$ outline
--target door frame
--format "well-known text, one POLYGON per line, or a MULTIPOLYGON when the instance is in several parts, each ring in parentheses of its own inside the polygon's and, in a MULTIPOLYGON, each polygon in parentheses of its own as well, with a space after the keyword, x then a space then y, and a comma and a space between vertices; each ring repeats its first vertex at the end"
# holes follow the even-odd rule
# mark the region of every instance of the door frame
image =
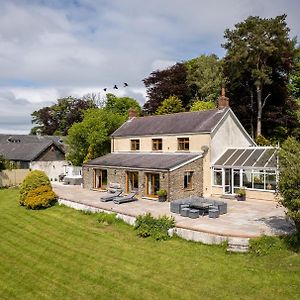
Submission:
POLYGON ((157 176, 158 176, 159 180, 159 186, 160 184, 160 174, 158 173, 145 173, 145 184, 146 182, 145 187, 146 187, 145 192, 146 197, 157 198, 158 198, 158 195, 154 194, 149 194, 149 181, 148 176, 151 175, 152 179, 151 177, 152 184, 151 182, 151 187, 154 191, 155 187, 155 181, 154 177, 157 176))

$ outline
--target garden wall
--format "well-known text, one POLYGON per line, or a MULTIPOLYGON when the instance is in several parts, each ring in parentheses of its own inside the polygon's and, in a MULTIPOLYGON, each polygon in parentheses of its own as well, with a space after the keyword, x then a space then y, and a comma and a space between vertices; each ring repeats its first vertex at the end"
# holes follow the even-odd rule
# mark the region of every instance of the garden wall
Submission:
POLYGON ((29 169, 14 169, 12 170, 4 170, 0 172, 0 187, 7 187, 16 186, 22 183, 22 182, 25 177, 29 172, 29 169))

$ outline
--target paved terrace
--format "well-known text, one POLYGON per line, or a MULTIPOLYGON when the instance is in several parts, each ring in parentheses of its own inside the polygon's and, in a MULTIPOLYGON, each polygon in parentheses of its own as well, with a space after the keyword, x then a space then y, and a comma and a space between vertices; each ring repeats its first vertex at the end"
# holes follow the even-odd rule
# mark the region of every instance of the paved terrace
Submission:
POLYGON ((212 219, 207 216, 201 217, 198 219, 190 219, 170 212, 170 204, 167 202, 161 203, 156 201, 141 199, 137 201, 118 205, 111 202, 101 202, 100 197, 106 194, 105 192, 93 191, 84 189, 79 186, 64 185, 54 182, 53 187, 59 198, 86 205, 92 207, 114 212, 133 217, 144 214, 148 212, 157 217, 161 215, 174 216, 176 221, 176 227, 184 229, 227 237, 250 238, 265 235, 284 234, 292 230, 293 226, 285 220, 285 216, 284 209, 275 202, 265 201, 247 201, 241 202, 234 200, 222 200, 228 202, 228 213, 219 217, 218 219, 212 219))

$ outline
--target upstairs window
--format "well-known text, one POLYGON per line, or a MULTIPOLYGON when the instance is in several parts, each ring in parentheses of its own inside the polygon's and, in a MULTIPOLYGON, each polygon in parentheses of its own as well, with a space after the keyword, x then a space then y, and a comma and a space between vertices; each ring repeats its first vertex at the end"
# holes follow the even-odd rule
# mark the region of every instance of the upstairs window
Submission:
POLYGON ((162 139, 152 139, 152 149, 153 151, 157 151, 162 150, 162 139))
POLYGON ((136 139, 135 140, 131 140, 131 150, 134 151, 140 150, 140 140, 136 139))
POLYGON ((188 151, 189 149, 189 138, 178 138, 178 150, 181 151, 188 151))
POLYGON ((184 175, 184 189, 192 189, 193 187, 193 172, 185 172, 184 175))

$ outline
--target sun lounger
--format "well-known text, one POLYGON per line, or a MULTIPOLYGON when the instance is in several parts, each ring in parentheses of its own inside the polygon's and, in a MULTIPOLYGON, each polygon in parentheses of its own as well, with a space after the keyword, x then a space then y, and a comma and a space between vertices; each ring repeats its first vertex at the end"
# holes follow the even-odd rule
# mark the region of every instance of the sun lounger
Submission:
POLYGON ((115 197, 113 200, 114 203, 116 204, 120 204, 129 202, 137 200, 135 197, 137 193, 138 192, 133 192, 127 195, 128 196, 123 196, 115 197))
POLYGON ((100 198, 101 201, 104 202, 112 201, 114 198, 118 197, 122 194, 122 190, 118 191, 116 191, 100 198))

